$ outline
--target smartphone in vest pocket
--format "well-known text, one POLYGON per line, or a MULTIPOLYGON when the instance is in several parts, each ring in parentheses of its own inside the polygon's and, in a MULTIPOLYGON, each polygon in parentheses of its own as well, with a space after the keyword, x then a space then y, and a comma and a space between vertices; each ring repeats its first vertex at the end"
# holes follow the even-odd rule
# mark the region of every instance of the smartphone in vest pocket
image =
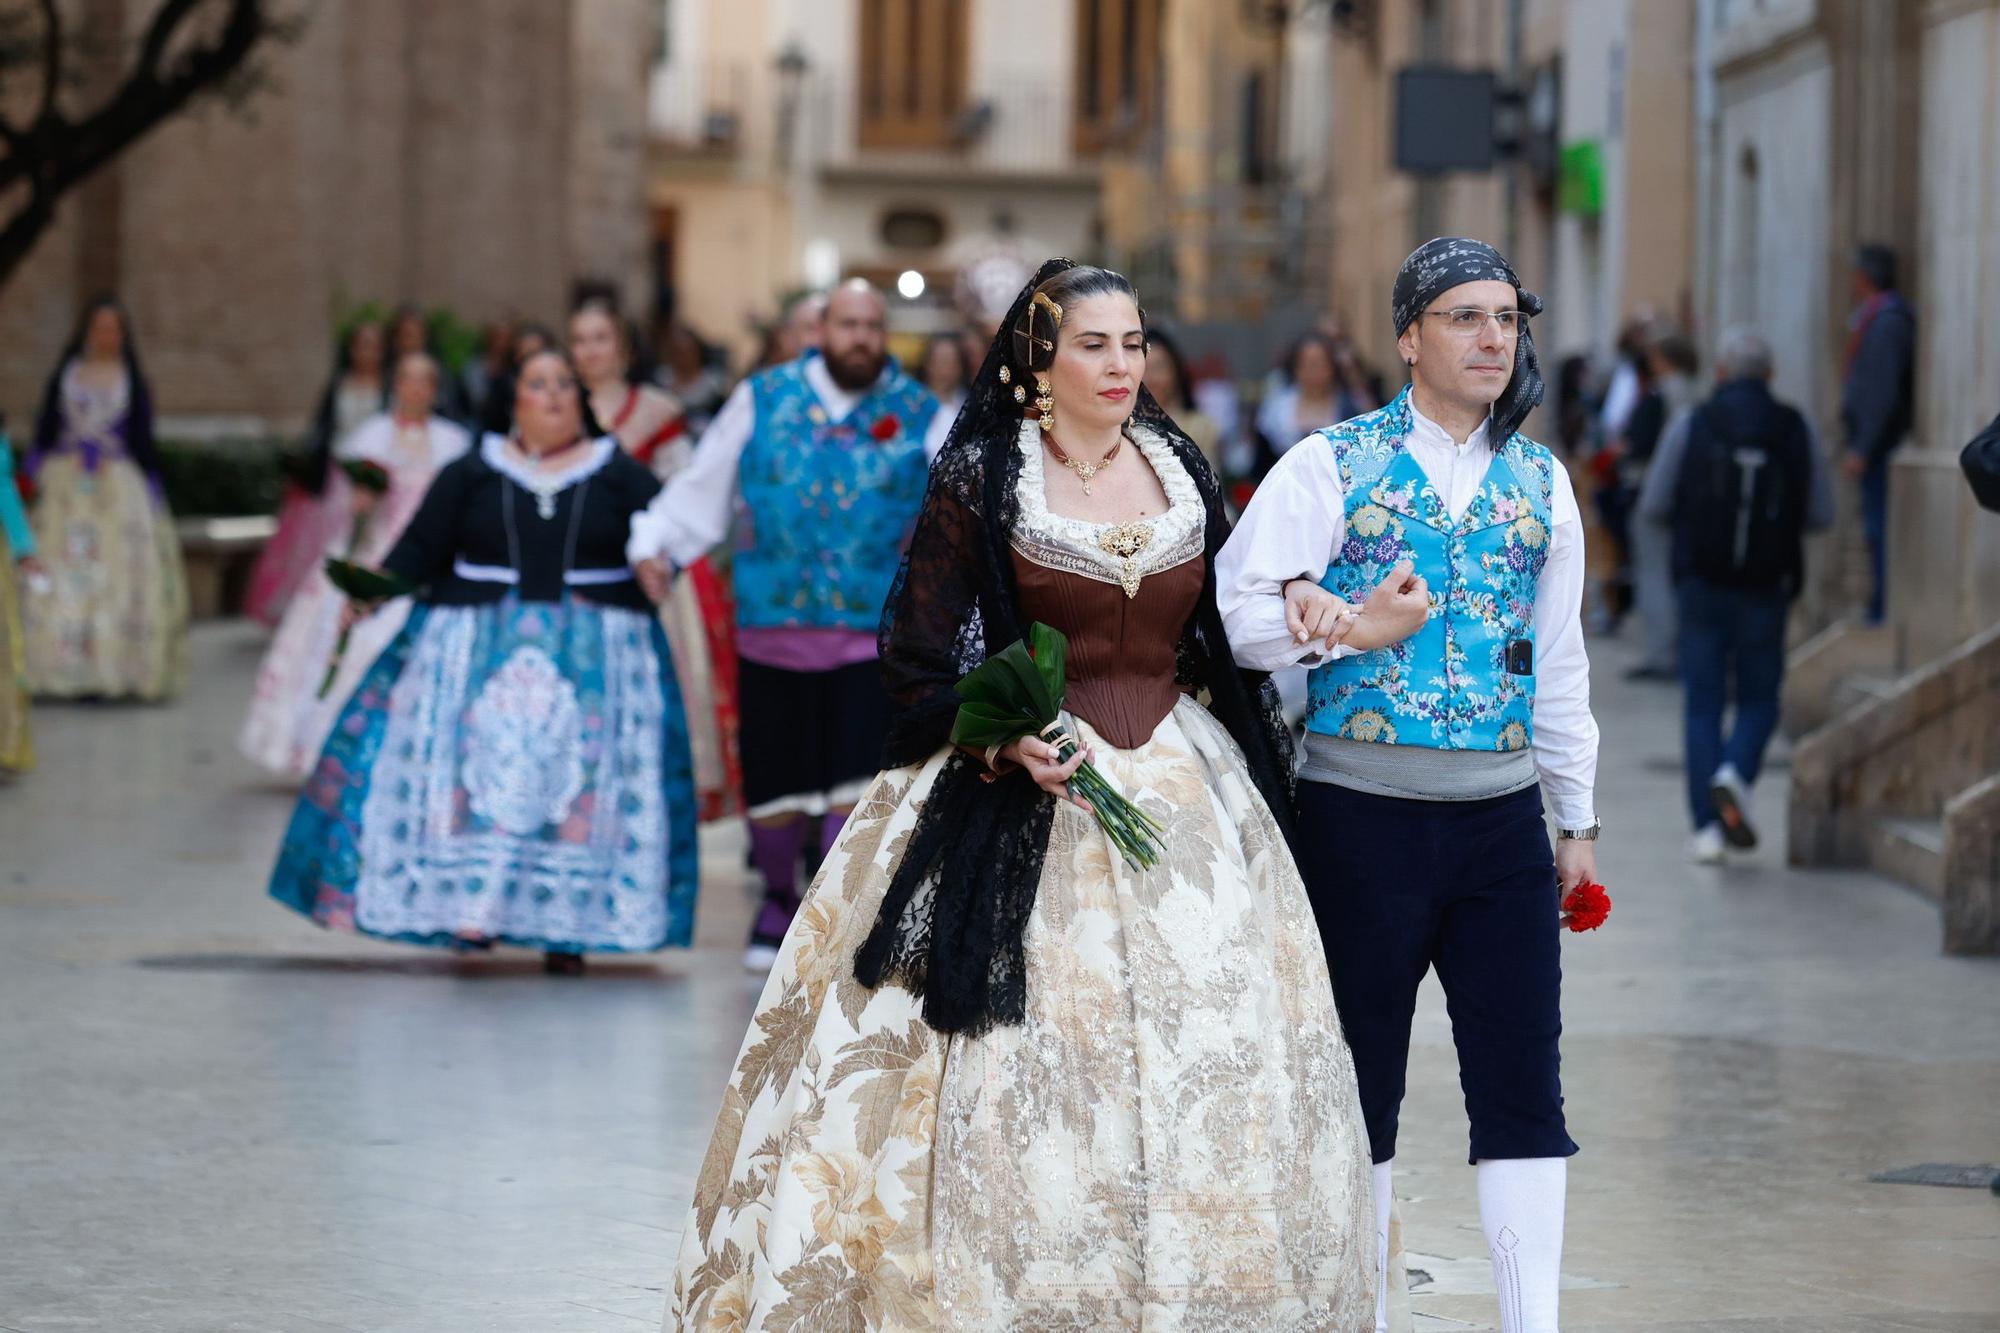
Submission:
POLYGON ((1533 641, 1526 639, 1517 639, 1509 642, 1506 652, 1506 669, 1509 674, 1520 676, 1533 675, 1533 641))

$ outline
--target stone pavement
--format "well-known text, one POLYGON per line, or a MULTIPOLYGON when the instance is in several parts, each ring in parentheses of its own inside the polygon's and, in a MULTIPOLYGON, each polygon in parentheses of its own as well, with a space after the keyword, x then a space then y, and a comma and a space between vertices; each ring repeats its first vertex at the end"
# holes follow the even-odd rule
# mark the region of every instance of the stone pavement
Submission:
MULTIPOLYGON (((595 964, 585 979, 546 979, 528 954, 468 961, 324 933, 264 900, 261 887, 290 799, 256 777, 232 747, 261 639, 246 626, 199 629, 194 689, 173 708, 45 707, 36 715, 42 768, 0 791, 0 1329, 593 1333, 656 1327, 677 1232, 718 1095, 756 996, 736 957, 749 912, 738 833, 710 830, 698 949, 655 959, 595 964)), ((2000 962, 1941 958, 1935 908, 1871 876, 1786 871, 1778 846, 1719 871, 1685 863, 1673 690, 1624 684, 1619 644, 1596 645, 1605 752, 1603 873, 1617 902, 1606 930, 1566 941, 1566 1079, 1575 1136, 1564 1311, 1568 1331, 1779 1333, 2000 1329, 2000 1202, 1984 1191, 1868 1183, 1870 1172, 1922 1163, 2000 1161, 2000 962)), ((1420 1329, 1491 1328, 1494 1316, 1442 998, 1431 983, 1419 1021, 1400 1161, 1420 1329)), ((1763 827, 1781 835, 1782 771, 1757 794, 1763 827)))

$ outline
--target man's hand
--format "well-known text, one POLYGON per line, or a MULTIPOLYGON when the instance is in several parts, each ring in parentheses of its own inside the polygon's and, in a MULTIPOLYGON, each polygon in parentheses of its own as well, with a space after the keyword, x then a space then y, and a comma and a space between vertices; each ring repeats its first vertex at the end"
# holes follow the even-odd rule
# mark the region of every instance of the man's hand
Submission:
POLYGON ((1300 578, 1289 581, 1283 589, 1287 623, 1297 644, 1303 647, 1324 639, 1327 652, 1343 640, 1352 627, 1355 608, 1309 579, 1300 578))
POLYGON ((1842 470, 1849 479, 1860 480, 1868 469, 1868 460, 1858 452, 1850 450, 1842 454, 1842 470))
POLYGON ((672 571, 664 557, 655 557, 641 562, 634 568, 639 582, 647 598, 657 604, 663 602, 668 595, 672 579, 672 571))
POLYGON ((1597 882, 1595 858, 1596 841, 1592 840, 1574 839, 1558 839, 1555 848, 1555 860, 1560 894, 1564 896, 1584 882, 1597 882))
POLYGON ((1398 563, 1374 590, 1354 618, 1354 626, 1343 641, 1362 652, 1398 643, 1416 633, 1426 622, 1430 609, 1428 586, 1423 578, 1414 574, 1412 562, 1404 560, 1398 563))

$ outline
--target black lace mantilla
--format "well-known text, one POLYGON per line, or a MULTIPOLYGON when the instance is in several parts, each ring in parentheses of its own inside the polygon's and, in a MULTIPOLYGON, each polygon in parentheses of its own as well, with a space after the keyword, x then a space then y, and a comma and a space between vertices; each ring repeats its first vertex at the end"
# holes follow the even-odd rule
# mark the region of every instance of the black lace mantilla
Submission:
MULTIPOLYGON (((888 768, 921 763, 946 746, 958 703, 953 687, 967 671, 1023 636, 1009 542, 1018 514, 1020 408, 999 376, 1011 331, 1037 287, 1071 263, 1055 259, 1044 264, 1004 319, 930 478, 926 500, 881 622, 880 653, 894 717, 883 760, 888 768)), ((1041 875, 1056 802, 1018 771, 989 784, 979 759, 956 753, 946 761, 925 803, 870 934, 856 956, 855 975, 867 987, 893 981, 922 998, 925 1022, 938 1031, 975 1033, 1024 1020, 1026 1003, 1023 939, 1041 875)), ((1143 389, 1133 420, 1163 434, 1200 489, 1206 506, 1205 582, 1198 608, 1183 631, 1178 654, 1183 684, 1191 686, 1241 747, 1261 794, 1291 837, 1292 749, 1275 692, 1263 674, 1239 671, 1230 655, 1215 597, 1215 556, 1229 533, 1216 480, 1199 451, 1143 389)))

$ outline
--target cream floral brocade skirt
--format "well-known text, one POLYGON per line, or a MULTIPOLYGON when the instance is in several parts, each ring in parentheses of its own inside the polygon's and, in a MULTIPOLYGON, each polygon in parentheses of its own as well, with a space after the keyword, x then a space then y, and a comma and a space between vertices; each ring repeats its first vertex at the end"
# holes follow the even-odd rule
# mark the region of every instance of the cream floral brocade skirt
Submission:
POLYGON ((48 568, 50 591, 23 598, 26 661, 31 692, 43 696, 129 698, 156 702, 176 694, 185 678, 188 601, 178 538, 168 511, 156 501, 141 470, 127 459, 106 458, 95 473, 88 473, 77 458, 65 455, 48 460, 39 479, 41 494, 32 516, 39 553, 48 568))
POLYGON ((944 757, 881 775, 855 811, 790 930, 729 1084, 684 1235, 665 1324, 667 1330, 1199 1330, 1208 1333, 1372 1329, 1374 1240, 1366 1136, 1315 923, 1296 869, 1228 734, 1199 706, 1183 700, 1143 747, 1121 752, 1080 724, 1100 768, 1169 827, 1162 864, 1137 875, 1115 859, 1093 820, 1072 806, 1059 809, 1027 937, 1028 1020, 975 1038, 946 1038, 926 1027, 909 992, 862 989, 850 970, 944 757))

